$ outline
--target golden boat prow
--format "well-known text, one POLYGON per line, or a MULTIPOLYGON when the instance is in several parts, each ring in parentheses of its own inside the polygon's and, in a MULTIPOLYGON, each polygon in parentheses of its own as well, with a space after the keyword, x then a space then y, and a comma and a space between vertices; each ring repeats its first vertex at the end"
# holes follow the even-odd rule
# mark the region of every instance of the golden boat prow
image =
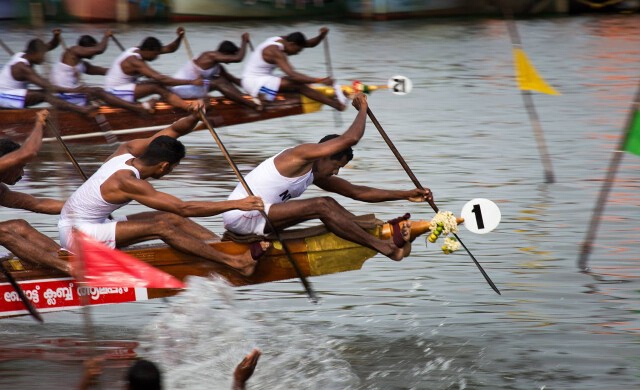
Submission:
MULTIPOLYGON (((112 287, 96 288, 83 287, 72 278, 52 268, 32 264, 15 258, 2 260, 34 305, 42 312, 69 309, 79 307, 81 294, 89 295, 91 304, 100 304, 130 302, 172 296, 181 290, 112 287)), ((124 248, 124 252, 182 280, 192 275, 204 277, 219 275, 235 286, 240 286, 292 279, 298 277, 278 241, 274 243, 259 260, 254 273, 250 276, 244 276, 229 267, 177 251, 164 244, 153 244, 124 248)), ((320 227, 284 231, 282 235, 290 252, 304 275, 310 277, 361 269, 364 262, 377 254, 374 250, 340 238, 320 227)), ((28 314, 11 286, 2 275, 0 281, 0 317, 28 314)), ((392 226, 370 215, 361 219, 361 225, 371 234, 382 239, 389 239, 392 235, 392 226)), ((219 250, 232 255, 247 252, 249 244, 230 241, 221 241, 208 244, 219 250)), ((411 221, 411 240, 429 232, 430 222, 423 220, 411 221)), ((59 258, 69 261, 71 257, 67 251, 59 251, 59 258)), ((459 218, 458 223, 464 222, 459 218)))

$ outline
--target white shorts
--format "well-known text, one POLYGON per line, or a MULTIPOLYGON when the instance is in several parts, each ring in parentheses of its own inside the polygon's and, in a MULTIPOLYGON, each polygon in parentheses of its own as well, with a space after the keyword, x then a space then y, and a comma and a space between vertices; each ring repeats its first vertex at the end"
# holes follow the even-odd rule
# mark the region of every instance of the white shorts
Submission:
POLYGON ((57 96, 62 99, 72 104, 80 106, 86 106, 87 102, 87 95, 83 93, 58 93, 57 96))
POLYGON ((256 97, 260 94, 264 95, 265 100, 270 101, 274 100, 279 90, 281 82, 281 77, 269 76, 251 77, 242 78, 241 82, 243 89, 248 92, 251 96, 256 97))
MULTIPOLYGON (((260 212, 256 210, 250 211, 233 210, 223 213, 224 227, 228 230, 238 234, 251 234, 264 235, 264 230, 266 223, 266 221, 260 212)), ((265 204, 265 213, 268 215, 271 204, 265 204)))
POLYGON ((120 85, 116 87, 107 87, 103 89, 113 95, 123 100, 130 102, 136 102, 134 92, 136 87, 136 83, 130 83, 128 84, 120 85))
POLYGON ((180 97, 184 99, 196 99, 204 97, 208 94, 208 83, 202 86, 188 85, 182 85, 171 87, 172 92, 173 92, 180 97))
POLYGON ((0 107, 9 108, 25 108, 25 103, 26 95, 28 91, 27 89, 12 89, 10 90, 0 90, 0 107))
POLYGON ((70 249, 74 247, 73 236, 72 232, 74 227, 110 248, 116 248, 116 225, 118 222, 127 221, 126 215, 120 217, 116 217, 112 220, 107 219, 102 223, 76 223, 72 225, 69 225, 61 221, 58 223, 59 230, 60 246, 66 249, 70 249))

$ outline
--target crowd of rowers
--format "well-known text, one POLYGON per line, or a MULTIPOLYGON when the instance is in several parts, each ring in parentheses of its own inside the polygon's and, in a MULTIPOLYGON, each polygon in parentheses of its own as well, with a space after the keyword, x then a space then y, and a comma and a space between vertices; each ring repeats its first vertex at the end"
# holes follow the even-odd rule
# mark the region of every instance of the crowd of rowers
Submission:
MULTIPOLYGON (((42 198, 11 190, 10 186, 20 180, 27 162, 34 158, 41 146, 48 110, 38 111, 33 130, 22 146, 8 139, 0 140, 0 205, 44 214, 60 214, 58 225, 60 243, 39 232, 23 220, 0 221, 0 244, 23 260, 55 268, 72 275, 70 264, 59 259, 57 253, 62 247, 73 250, 76 229, 113 248, 119 248, 146 241, 159 239, 177 250, 228 266, 247 276, 253 272, 259 258, 270 245, 267 240, 258 241, 240 255, 232 255, 219 251, 207 243, 221 239, 215 234, 189 218, 222 215, 226 229, 237 234, 264 236, 309 220, 318 219, 337 236, 370 248, 396 261, 410 254, 410 224, 395 220, 392 239, 380 239, 363 230, 355 221, 355 216, 329 196, 298 199, 312 183, 328 192, 371 203, 398 200, 417 202, 432 201, 431 191, 427 189, 381 189, 352 183, 336 176, 353 157, 353 148, 364 135, 368 105, 366 95, 356 94, 351 102, 357 113, 352 123, 342 134, 329 134, 316 143, 304 143, 286 149, 261 163, 244 178, 254 195, 249 196, 240 182, 225 201, 188 201, 155 189, 148 179, 157 179, 171 173, 185 156, 185 146, 177 139, 190 133, 199 121, 198 112, 206 102, 198 101, 198 108, 152 136, 121 143, 103 165, 66 200, 42 198), (147 212, 112 218, 113 212, 134 201, 149 208, 147 212)), ((262 67, 276 63, 282 66, 282 56, 269 54, 283 50, 287 53, 299 51, 304 47, 279 36, 259 45, 253 54, 262 53, 262 57, 252 58, 251 62, 260 62, 262 67)), ((141 48, 130 49, 131 56, 121 58, 123 73, 125 63, 131 59, 132 69, 163 79, 145 65, 143 59, 155 58, 164 48, 159 45, 153 51, 141 48)), ((242 81, 246 89, 259 94, 263 87, 242 81)), ((305 41, 315 45, 327 34, 324 28, 318 37, 305 41)), ((129 88, 134 97, 145 87, 134 85, 129 88)), ((283 78, 280 87, 292 85, 293 81, 283 78)), ((272 84, 268 92, 275 94, 279 87, 272 84)), ((240 51, 244 51, 248 37, 244 36, 240 51)), ((214 58, 228 60, 234 58, 210 54, 214 58)), ((108 33, 99 45, 101 50, 106 43, 108 33)), ((178 44, 178 40, 169 45, 172 50, 178 44)))
POLYGON ((109 68, 95 65, 87 61, 106 51, 112 32, 107 30, 99 42, 90 35, 82 35, 75 46, 64 46, 62 55, 52 68, 48 80, 34 71, 34 66, 45 63, 46 53, 56 48, 62 41, 60 29, 53 30, 53 38, 47 43, 38 38, 29 41, 24 52, 15 53, 0 72, 0 107, 19 109, 46 102, 57 108, 73 111, 88 115, 96 111, 98 102, 142 113, 153 113, 157 97, 168 104, 187 111, 196 109, 192 103, 184 99, 197 99, 206 97, 210 92, 216 90, 233 101, 260 111, 264 109, 266 103, 273 100, 279 91, 294 91, 343 111, 346 107, 346 101, 338 90, 338 99, 329 98, 308 85, 316 83, 335 85, 331 77, 314 78, 295 71, 288 60, 288 56, 297 54, 305 48, 317 46, 327 35, 328 29, 322 27, 318 36, 308 39, 300 32, 271 38, 259 45, 252 53, 243 70, 242 78, 237 78, 226 70, 222 64, 242 62, 249 40, 249 33, 242 34, 240 47, 230 41, 223 41, 216 50, 206 51, 191 59, 171 76, 165 75, 155 70, 148 64, 160 55, 176 52, 184 38, 185 30, 179 26, 175 41, 164 46, 156 37, 146 37, 139 46, 126 49, 115 59, 109 68), (103 87, 82 85, 80 76, 84 74, 105 76, 103 87), (253 99, 246 99, 238 87, 242 87, 253 99), (273 74, 279 68, 286 76, 278 77, 273 74), (37 89, 29 89, 29 84, 36 85, 37 89), (154 96, 147 101, 139 100, 154 96))

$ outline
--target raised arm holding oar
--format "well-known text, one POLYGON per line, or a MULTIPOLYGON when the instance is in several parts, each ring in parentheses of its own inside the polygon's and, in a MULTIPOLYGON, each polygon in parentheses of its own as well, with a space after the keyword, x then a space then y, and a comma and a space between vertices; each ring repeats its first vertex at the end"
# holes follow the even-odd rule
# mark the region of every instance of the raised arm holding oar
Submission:
POLYGON ((196 110, 197 107, 184 100, 170 90, 169 87, 180 85, 193 85, 202 86, 204 81, 200 78, 194 80, 178 79, 161 74, 149 66, 147 62, 154 61, 159 55, 175 52, 179 46, 185 30, 181 27, 176 30, 178 37, 174 41, 164 46, 156 37, 148 37, 144 39, 140 46, 127 49, 114 61, 106 75, 104 87, 106 91, 126 101, 133 102, 145 97, 156 94, 161 96, 162 100, 173 106, 187 111, 196 110), (144 76, 148 78, 154 82, 137 82, 138 78, 144 76))
POLYGON ((323 27, 318 36, 308 39, 300 32, 295 32, 283 37, 272 37, 261 43, 251 55, 245 66, 242 76, 242 86, 250 95, 272 102, 279 91, 291 91, 298 92, 314 100, 321 102, 341 111, 345 110, 347 106, 336 100, 330 98, 310 87, 310 84, 318 83, 333 86, 334 80, 330 77, 314 78, 296 71, 290 63, 288 57, 300 53, 304 48, 316 46, 323 40, 329 30, 323 27), (277 67, 287 75, 281 78, 273 74, 277 67))

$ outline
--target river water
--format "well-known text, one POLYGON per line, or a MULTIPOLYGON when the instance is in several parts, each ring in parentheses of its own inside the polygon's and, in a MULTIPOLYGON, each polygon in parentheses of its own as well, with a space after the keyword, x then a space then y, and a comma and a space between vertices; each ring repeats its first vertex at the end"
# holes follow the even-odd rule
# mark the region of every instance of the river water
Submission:
MULTIPOLYGON (((138 342, 137 355, 161 363, 167 389, 228 389, 234 365, 255 345, 264 351, 249 389, 628 389, 640 387, 639 309, 640 261, 637 250, 640 227, 639 157, 625 154, 604 213, 590 262, 591 273, 581 273, 575 263, 611 155, 618 142, 638 83, 640 56, 640 15, 597 15, 517 21, 524 48, 541 75, 563 95, 533 95, 545 135, 557 183, 546 184, 530 121, 514 79, 512 51, 505 21, 492 19, 386 22, 225 23, 185 25, 194 52, 213 48, 223 39, 238 41, 242 32, 249 31, 255 44, 269 37, 299 30, 312 37, 322 25, 328 25, 333 71, 343 84, 357 79, 369 84, 385 84, 392 75, 403 75, 413 80, 413 92, 402 97, 383 90, 370 95, 370 107, 422 183, 432 189, 439 208, 457 213, 470 198, 490 198, 501 208, 502 222, 491 234, 477 235, 463 229, 459 235, 501 290, 502 296, 493 293, 464 250, 447 256, 417 239, 411 256, 398 264, 378 255, 358 271, 310 279, 322 300, 319 305, 310 304, 297 280, 233 289, 216 280, 193 279, 187 292, 171 299, 94 308, 91 312, 95 337, 116 349, 131 341, 138 342)), ((46 314, 42 325, 26 317, 0 320, 0 342, 11 349, 0 363, 0 389, 73 389, 81 374, 87 336, 81 310, 46 314), (37 350, 21 360, 20 351, 37 350)), ((244 172, 284 148, 303 142, 315 142, 327 133, 343 131, 355 115, 353 109, 338 115, 326 108, 319 113, 220 129, 220 135, 244 172)), ((224 199, 236 182, 208 133, 200 132, 184 137, 189 156, 168 178, 154 182, 157 188, 191 200, 224 199)), ((413 185, 370 123, 351 163, 339 175, 356 183, 387 188, 409 188, 413 185)), ((15 189, 40 196, 65 197, 81 182, 57 145, 46 145, 15 189)), ((340 202, 355 213, 374 212, 383 220, 408 212, 423 220, 434 215, 427 205, 393 202, 369 205, 338 197, 340 202)), ((121 42, 131 47, 150 34, 166 42, 174 38, 175 25, 113 26, 121 42)), ((327 74, 321 45, 291 59, 296 69, 318 77, 327 74)), ((55 217, 2 209, 0 219, 23 218, 56 239, 55 217)), ((73 147, 74 154, 88 171, 94 171, 114 146, 73 147)), ((15 50, 39 32, 2 22, 2 39, 15 50)), ((125 361, 109 360, 102 379, 102 388, 121 388, 125 361)), ((62 30, 69 43, 81 33, 101 34, 103 25, 65 25, 62 30)), ((185 61, 183 49, 152 64, 169 75, 185 61)), ((120 52, 113 45, 93 62, 106 65, 120 52)), ((220 218, 201 218, 198 222, 221 233, 220 218)), ((132 204, 122 211, 131 214, 145 209, 132 204)), ((228 68, 238 75, 242 66, 236 63, 228 68)), ((314 188, 305 197, 321 194, 314 188)))

